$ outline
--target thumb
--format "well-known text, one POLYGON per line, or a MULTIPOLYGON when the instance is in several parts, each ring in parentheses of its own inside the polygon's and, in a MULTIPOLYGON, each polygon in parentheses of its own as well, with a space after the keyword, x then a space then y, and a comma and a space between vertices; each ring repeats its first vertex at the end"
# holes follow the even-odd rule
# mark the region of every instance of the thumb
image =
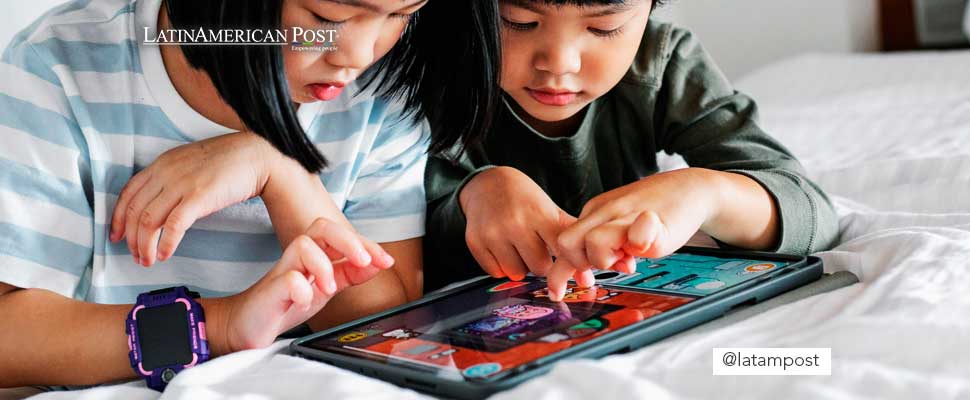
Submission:
POLYGON ((276 336, 300 322, 303 314, 308 314, 313 295, 313 289, 308 279, 297 271, 289 271, 262 280, 245 292, 241 293, 237 305, 231 308, 228 325, 231 338, 230 348, 237 350, 265 347, 272 343, 276 336))

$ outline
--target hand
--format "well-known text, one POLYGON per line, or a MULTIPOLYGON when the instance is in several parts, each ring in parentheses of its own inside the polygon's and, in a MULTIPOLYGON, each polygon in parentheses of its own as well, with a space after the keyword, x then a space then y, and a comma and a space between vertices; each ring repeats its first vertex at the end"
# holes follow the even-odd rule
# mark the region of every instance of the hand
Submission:
POLYGON ((126 184, 117 201, 111 223, 110 241, 117 242, 125 238, 135 262, 144 266, 151 266, 156 260, 163 261, 171 257, 186 231, 195 221, 221 209, 259 195, 269 178, 272 169, 286 164, 288 160, 261 137, 249 132, 238 132, 176 147, 162 154, 149 166, 137 174, 126 184))
POLYGON ((702 169, 683 169, 653 175, 636 182, 599 195, 588 202, 582 211, 578 220, 558 235, 557 248, 560 256, 569 262, 556 265, 547 278, 551 293, 563 293, 569 276, 587 268, 610 269, 626 273, 635 273, 635 257, 657 258, 669 255, 684 245, 694 233, 715 216, 718 210, 719 194, 717 185, 708 179, 702 169))
POLYGON ((230 298, 230 309, 226 318, 226 348, 233 351, 264 347, 272 343, 277 336, 314 316, 338 293, 349 287, 362 284, 393 264, 393 260, 376 244, 365 241, 364 245, 375 258, 379 255, 389 262, 374 263, 368 266, 356 266, 347 261, 330 262, 335 254, 354 254, 364 249, 358 248, 355 239, 357 234, 338 223, 321 218, 312 225, 305 235, 297 236, 285 250, 279 262, 260 280, 247 290, 230 298))
MULTIPOLYGON (((522 280, 529 271, 539 276, 545 276, 553 265, 551 250, 554 246, 561 230, 573 223, 576 219, 558 207, 533 180, 523 173, 511 167, 496 167, 480 173, 465 186, 459 196, 462 209, 466 217, 466 242, 473 256, 488 274, 496 278, 507 277, 513 280, 522 280)), ((586 283, 592 283, 592 273, 584 270, 576 279, 586 283)))

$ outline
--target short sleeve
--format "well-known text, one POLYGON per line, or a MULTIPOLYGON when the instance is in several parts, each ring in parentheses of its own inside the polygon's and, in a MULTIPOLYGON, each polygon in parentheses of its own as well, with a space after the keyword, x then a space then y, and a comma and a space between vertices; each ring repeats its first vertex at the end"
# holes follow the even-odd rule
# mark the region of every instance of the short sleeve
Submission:
POLYGON ((422 237, 425 232, 426 203, 423 183, 430 135, 428 123, 424 120, 416 121, 406 116, 399 110, 388 112, 380 122, 380 126, 369 152, 365 156, 359 173, 348 196, 344 209, 344 214, 360 234, 379 243, 384 243, 422 237))
POLYGON ((0 64, 0 144, 0 218, 0 281, 17 287, 46 289, 68 297, 82 297, 81 283, 85 276, 89 276, 93 257, 93 214, 91 205, 90 180, 90 165, 81 129, 75 120, 66 94, 50 64, 27 41, 14 41, 3 54, 0 64))

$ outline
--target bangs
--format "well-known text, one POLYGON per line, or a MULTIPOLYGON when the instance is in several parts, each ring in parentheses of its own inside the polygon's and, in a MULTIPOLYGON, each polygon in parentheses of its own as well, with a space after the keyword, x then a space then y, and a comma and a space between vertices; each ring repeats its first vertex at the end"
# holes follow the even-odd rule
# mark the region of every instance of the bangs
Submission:
POLYGON ((500 2, 510 4, 536 4, 546 6, 552 6, 557 7, 568 6, 585 7, 606 6, 621 5, 630 3, 634 3, 642 1, 650 1, 653 7, 661 5, 668 0, 500 0, 500 2))

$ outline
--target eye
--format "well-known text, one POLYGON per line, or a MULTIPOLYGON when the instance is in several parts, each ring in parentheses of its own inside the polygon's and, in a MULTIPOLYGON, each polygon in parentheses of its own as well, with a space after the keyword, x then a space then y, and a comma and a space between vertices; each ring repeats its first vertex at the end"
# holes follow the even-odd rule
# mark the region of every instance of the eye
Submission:
POLYGON ((328 27, 336 28, 341 26, 345 21, 334 21, 326 18, 314 13, 313 15, 317 20, 320 25, 328 27))
POLYGON ((621 33, 622 33, 622 27, 618 27, 618 28, 610 30, 605 30, 594 28, 588 28, 589 32, 597 36, 607 38, 611 38, 615 37, 621 33))
POLYGON ((405 22, 409 22, 413 18, 416 13, 417 12, 412 12, 414 13, 395 13, 391 14, 391 17, 397 19, 402 20, 405 22))
POLYGON ((502 21, 504 25, 510 29, 518 31, 527 31, 533 29, 538 26, 538 22, 522 23, 512 21, 502 17, 502 21))

